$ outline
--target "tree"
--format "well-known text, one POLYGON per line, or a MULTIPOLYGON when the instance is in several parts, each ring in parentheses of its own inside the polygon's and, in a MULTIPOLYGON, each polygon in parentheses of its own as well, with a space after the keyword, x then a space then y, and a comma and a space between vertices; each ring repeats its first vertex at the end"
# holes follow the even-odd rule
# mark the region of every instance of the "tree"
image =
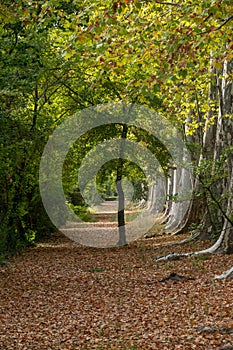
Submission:
MULTIPOLYGON (((84 74, 79 74, 79 85, 73 90, 73 81, 76 77, 76 72, 67 52, 69 24, 77 8, 62 1, 55 4, 51 1, 44 4, 36 2, 27 3, 23 2, 14 3, 6 2, 0 6, 1 24, 0 28, 1 44, 1 73, 0 77, 1 91, 1 109, 0 113, 1 137, 0 147, 1 171, 2 176, 0 181, 1 195, 1 250, 14 250, 32 242, 54 229, 45 212, 40 197, 38 172, 41 155, 49 135, 54 129, 67 115, 92 103, 90 95, 84 94, 85 86, 89 83, 84 74)), ((80 64, 80 71, 84 71, 80 64)))

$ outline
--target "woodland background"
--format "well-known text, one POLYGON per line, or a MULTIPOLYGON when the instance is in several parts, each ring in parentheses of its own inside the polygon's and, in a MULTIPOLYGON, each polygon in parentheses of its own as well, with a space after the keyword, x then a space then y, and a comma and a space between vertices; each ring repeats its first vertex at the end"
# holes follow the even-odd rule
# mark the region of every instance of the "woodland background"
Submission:
MULTIPOLYGON (((169 216, 174 218, 170 230, 178 232, 181 228, 196 229, 206 238, 221 237, 216 247, 227 253, 233 253, 232 238, 233 227, 232 204, 233 169, 232 164, 232 110, 233 106, 232 63, 233 55, 231 1, 176 2, 144 1, 31 1, 3 2, 0 9, 1 61, 0 83, 1 87, 1 108, 0 112, 1 134, 1 177, 0 184, 1 208, 0 219, 1 252, 13 251, 39 240, 54 229, 43 208, 39 192, 38 173, 40 158, 48 137, 63 120, 79 110, 104 103, 121 101, 141 104, 153 108, 180 129, 192 155, 195 180, 192 207, 185 222, 180 222, 178 207, 170 203, 169 216)), ((121 137, 121 125, 113 125, 100 130, 96 129, 84 135, 74 148, 64 167, 64 187, 72 205, 77 205, 79 211, 87 212, 75 185, 75 176, 81 160, 94 145, 107 138, 121 137)), ((172 202, 177 179, 182 175, 169 168, 168 159, 160 143, 142 130, 131 130, 139 142, 161 155, 159 160, 173 183, 170 196, 172 202)), ((108 164, 99 175, 99 187, 105 195, 111 182, 113 164, 108 164)), ((135 184, 141 181, 140 171, 132 166, 127 175, 134 179, 135 184)), ((138 199, 143 196, 139 189, 138 199)))

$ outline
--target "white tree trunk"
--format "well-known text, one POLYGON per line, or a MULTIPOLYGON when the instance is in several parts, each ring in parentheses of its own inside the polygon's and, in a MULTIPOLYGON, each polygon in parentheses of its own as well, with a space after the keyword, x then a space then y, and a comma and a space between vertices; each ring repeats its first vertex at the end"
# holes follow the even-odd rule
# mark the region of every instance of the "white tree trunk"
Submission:
MULTIPOLYGON (((216 162, 220 159, 221 152, 226 151, 227 147, 231 147, 228 151, 229 156, 223 166, 226 172, 228 172, 228 177, 224 177, 220 180, 218 185, 213 189, 216 193, 218 200, 223 193, 226 198, 220 202, 221 208, 218 212, 220 218, 222 222, 222 228, 220 236, 215 243, 210 248, 195 252, 183 254, 177 254, 173 253, 161 258, 155 259, 155 261, 169 260, 173 260, 181 257, 194 256, 201 254, 213 253, 219 250, 228 253, 233 253, 233 155, 233 121, 228 117, 233 115, 233 86, 231 78, 233 70, 233 62, 230 63, 225 61, 223 65, 223 71, 219 72, 218 85, 218 91, 219 111, 216 126, 207 126, 208 118, 206 122, 206 129, 203 138, 203 148, 200 157, 200 161, 212 159, 216 162)), ((215 277, 216 279, 233 277, 233 267, 220 275, 215 277)), ((171 211, 173 216, 169 223, 171 225, 175 223, 174 214, 179 212, 173 203, 171 211)), ((215 98, 215 92, 214 85, 211 86, 210 98, 215 98)), ((174 188, 178 189, 176 183, 174 188)), ((208 116, 211 117, 211 111, 208 116)))
POLYGON ((149 189, 148 201, 147 205, 147 209, 150 214, 159 214, 163 212, 164 212, 166 200, 166 186, 164 178, 162 176, 158 176, 153 182, 149 189))
POLYGON ((166 232, 169 233, 176 234, 180 232, 185 225, 188 218, 188 213, 190 205, 192 198, 192 193, 193 183, 190 170, 185 167, 188 167, 187 163, 189 159, 187 149, 184 148, 183 153, 183 165, 179 165, 176 169, 173 170, 173 176, 170 178, 173 180, 172 185, 172 202, 169 214, 169 219, 165 228, 166 232))
POLYGON ((161 177, 160 177, 155 180, 153 199, 153 202, 151 208, 150 207, 150 212, 156 214, 161 213, 164 211, 166 199, 166 187, 164 179, 161 177))

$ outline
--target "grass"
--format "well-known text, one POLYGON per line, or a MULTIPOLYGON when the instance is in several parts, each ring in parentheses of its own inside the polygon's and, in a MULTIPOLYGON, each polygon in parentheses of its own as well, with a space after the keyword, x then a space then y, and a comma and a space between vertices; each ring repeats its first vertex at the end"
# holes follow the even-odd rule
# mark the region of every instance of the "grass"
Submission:
POLYGON ((104 269, 100 268, 95 268, 87 270, 92 273, 103 273, 104 271, 104 269))

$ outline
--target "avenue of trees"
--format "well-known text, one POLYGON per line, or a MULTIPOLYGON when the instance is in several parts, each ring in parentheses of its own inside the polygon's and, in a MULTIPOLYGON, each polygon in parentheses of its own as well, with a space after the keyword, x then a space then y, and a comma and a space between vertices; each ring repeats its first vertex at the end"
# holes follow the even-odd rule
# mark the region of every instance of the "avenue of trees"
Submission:
MULTIPOLYGON (((182 179, 182 174, 178 174, 176 169, 169 166, 169 158, 161 143, 142 130, 127 130, 130 136, 156 153, 170 183, 167 193, 170 202, 166 205, 167 233, 174 234, 195 229, 200 238, 215 239, 215 243, 207 252, 221 251, 227 254, 233 253, 233 60, 233 43, 232 39, 233 19, 233 1, 209 0, 205 1, 187 0, 181 1, 95 0, 47 0, 19 0, 15 2, 4 0, 0 6, 0 181, 0 252, 15 251, 55 230, 43 207, 39 191, 39 166, 42 153, 49 136, 69 116, 88 107, 118 101, 142 105, 154 109, 176 127, 180 131, 192 156, 193 182, 194 189, 189 211, 182 217, 179 203, 174 203, 175 190, 182 179)), ((72 154, 64 166, 64 188, 69 196, 79 198, 75 184, 76 171, 82 159, 93 146, 104 140, 123 136, 121 126, 117 124, 94 130, 83 135, 72 150, 72 154)), ((99 175, 99 188, 110 187, 102 192, 113 194, 114 187, 109 179, 114 175, 119 180, 116 168, 111 172, 112 162, 99 175)), ((131 176, 135 185, 143 181, 143 175, 134 165, 124 164, 131 167, 126 176, 131 176)), ((145 196, 138 186, 138 198, 145 196)), ((154 187, 152 197, 161 189, 154 187)))

